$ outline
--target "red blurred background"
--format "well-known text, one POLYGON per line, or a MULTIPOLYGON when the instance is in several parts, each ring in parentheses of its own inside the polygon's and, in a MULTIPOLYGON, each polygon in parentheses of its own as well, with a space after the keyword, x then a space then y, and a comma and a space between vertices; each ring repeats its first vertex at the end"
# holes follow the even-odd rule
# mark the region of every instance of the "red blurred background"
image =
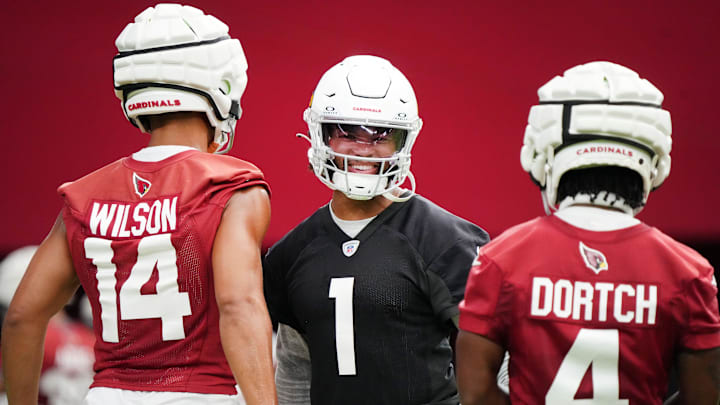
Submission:
MULTIPOLYGON (((720 85, 717 75, 720 70, 720 3, 716 1, 547 1, 511 2, 463 0, 449 2, 380 0, 346 1, 190 1, 229 24, 231 35, 241 40, 249 61, 249 85, 241 103, 245 112, 237 127, 236 144, 231 154, 250 160, 263 169, 272 186, 273 219, 265 242, 268 246, 330 198, 330 193, 306 168, 307 143, 294 135, 308 130, 300 117, 322 72, 348 55, 366 53, 388 58, 405 73, 415 88, 425 125, 414 150, 413 171, 418 181, 417 191, 457 214, 479 224, 495 236, 509 226, 543 213, 539 192, 519 165, 519 152, 529 107, 537 101, 536 88, 567 68, 594 60, 609 60, 632 68, 660 88, 673 120, 672 172, 663 186, 652 195, 640 218, 699 250, 717 264, 720 247, 720 176, 713 162, 720 157, 720 139, 713 128, 720 85)), ((1 213, 0 256, 25 244, 40 243, 61 207, 56 187, 144 146, 147 138, 126 121, 111 87, 115 37, 134 16, 155 2, 140 1, 104 2, 85 0, 62 2, 44 0, 9 2, 3 4, 0 79, 5 96, 0 99, 4 136, 1 213)))

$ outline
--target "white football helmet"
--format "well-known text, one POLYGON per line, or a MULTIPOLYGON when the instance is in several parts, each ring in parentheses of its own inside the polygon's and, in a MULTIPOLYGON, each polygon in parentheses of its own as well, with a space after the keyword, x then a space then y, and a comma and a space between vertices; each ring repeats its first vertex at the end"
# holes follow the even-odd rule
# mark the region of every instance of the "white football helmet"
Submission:
POLYGON ((15 250, 8 254, 0 263, 0 306, 8 307, 19 284, 30 262, 38 247, 34 245, 30 245, 15 250))
POLYGON ((351 199, 366 200, 381 195, 394 201, 405 201, 411 197, 415 188, 414 179, 410 171, 411 150, 422 126, 422 121, 418 115, 417 101, 412 86, 403 74, 388 61, 380 57, 365 55, 357 55, 348 57, 328 70, 321 78, 313 94, 310 105, 304 112, 304 119, 308 124, 311 146, 308 151, 308 158, 316 176, 331 189, 341 191, 351 199), (374 127, 398 129, 405 134, 395 154, 386 158, 362 157, 335 152, 328 146, 326 134, 330 125, 341 127, 357 125, 367 131, 378 131, 374 127), (355 173, 348 170, 349 159, 379 165, 380 169, 378 174, 355 173), (392 192, 403 184, 406 179, 410 180, 412 191, 403 197, 397 197, 392 192))
POLYGON ((205 14, 197 8, 175 4, 159 4, 143 11, 121 32, 116 41, 118 52, 113 61, 115 92, 129 121, 146 133, 141 116, 183 111, 205 112, 211 125, 216 131, 210 150, 216 153, 227 153, 232 146, 236 121, 241 115, 240 100, 247 83, 247 62, 239 40, 230 38, 228 26, 213 16, 205 14))
MULTIPOLYGON (((570 170, 608 165, 628 168, 638 173, 643 181, 643 205, 647 200, 649 193, 661 185, 670 172, 671 130, 671 121, 669 112, 661 108, 663 94, 653 85, 628 68, 609 62, 593 62, 576 66, 555 77, 538 90, 540 105, 531 107, 520 157, 522 167, 541 188, 546 212, 556 209, 558 184, 563 174, 570 170)), ((635 215, 643 206, 631 210, 635 215)), ((603 205, 599 199, 593 203, 603 205)))

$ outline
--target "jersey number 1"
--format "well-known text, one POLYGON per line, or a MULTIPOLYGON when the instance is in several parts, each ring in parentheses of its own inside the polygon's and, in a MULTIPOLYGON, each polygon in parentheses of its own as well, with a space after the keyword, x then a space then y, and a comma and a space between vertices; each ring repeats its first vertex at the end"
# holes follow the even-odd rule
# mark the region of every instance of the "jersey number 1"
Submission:
POLYGON ((336 348, 338 368, 339 375, 356 375, 355 349, 354 344, 353 305, 353 299, 354 277, 344 277, 330 279, 329 298, 335 298, 335 318, 336 348))
POLYGON ((177 281, 178 273, 176 262, 176 251, 171 242, 171 234, 159 234, 144 237, 140 240, 137 250, 137 261, 133 266, 127 279, 116 295, 116 266, 112 261, 114 254, 110 240, 91 237, 86 239, 84 245, 87 258, 92 260, 97 269, 96 276, 101 311, 102 339, 106 342, 119 342, 117 304, 119 297, 120 319, 125 320, 160 318, 162 323, 162 337, 163 341, 185 339, 183 316, 191 315, 190 300, 187 292, 180 292, 177 281), (150 279, 156 266, 158 271, 158 279, 155 294, 141 294, 141 289, 150 279))
POLYGON ((545 398, 546 404, 601 405, 628 405, 628 399, 619 399, 619 378, 618 373, 619 351, 619 337, 617 329, 599 330, 582 328, 579 332, 573 344, 563 360, 545 398), (586 372, 592 366, 593 398, 589 399, 574 399, 586 372))

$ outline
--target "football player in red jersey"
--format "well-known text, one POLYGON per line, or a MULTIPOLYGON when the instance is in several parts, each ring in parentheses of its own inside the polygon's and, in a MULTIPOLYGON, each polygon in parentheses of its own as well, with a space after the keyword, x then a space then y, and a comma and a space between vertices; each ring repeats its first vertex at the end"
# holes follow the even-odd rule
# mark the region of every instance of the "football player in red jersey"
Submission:
POLYGON ((142 12, 124 29, 115 42, 119 52, 114 59, 114 87, 126 117, 150 137, 148 147, 59 188, 65 207, 33 258, 6 315, 3 332, 3 361, 9 402, 17 404, 36 402, 46 324, 81 284, 91 301, 95 338, 95 377, 85 400, 87 404, 170 403, 236 404, 240 401, 235 387, 238 382, 248 404, 276 404, 271 355, 271 326, 262 291, 260 246, 270 218, 269 193, 262 173, 252 164, 232 157, 217 155, 231 148, 236 120, 240 117, 240 99, 247 82, 245 57, 239 41, 229 37, 227 25, 195 8, 163 3, 142 12))
POLYGON ((679 374, 679 394, 669 399, 668 404, 718 404, 720 389, 720 322, 713 268, 698 253, 633 217, 644 207, 650 191, 660 186, 670 172, 671 124, 669 113, 660 107, 664 97, 657 88, 630 69, 608 62, 593 62, 572 68, 539 88, 540 105, 531 108, 520 163, 541 188, 547 215, 511 228, 481 250, 469 276, 465 298, 461 304, 460 331, 457 343, 458 379, 462 404, 603 404, 608 405, 661 404, 667 396, 668 374, 674 364, 679 374), (509 375, 510 397, 498 390, 494 378, 506 350, 510 353, 509 375))

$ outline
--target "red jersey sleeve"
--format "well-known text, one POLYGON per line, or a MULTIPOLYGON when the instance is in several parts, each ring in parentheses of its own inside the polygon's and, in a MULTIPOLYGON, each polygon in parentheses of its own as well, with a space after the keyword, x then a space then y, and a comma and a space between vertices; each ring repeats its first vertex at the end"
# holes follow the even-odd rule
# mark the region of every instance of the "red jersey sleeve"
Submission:
MULTIPOLYGON (((207 200, 221 206, 224 206, 233 193, 238 190, 254 186, 260 186, 265 188, 270 195, 270 189, 268 183, 265 181, 264 176, 260 169, 248 162, 235 159, 230 159, 220 160, 220 165, 217 158, 213 162, 216 167, 206 172, 209 174, 208 180, 207 195, 207 200)), ((200 155, 206 159, 209 157, 216 157, 213 155, 200 155)))
POLYGON ((720 346, 720 316, 718 311, 717 288, 712 267, 706 267, 700 276, 689 281, 686 286, 685 291, 687 310, 687 326, 681 340, 681 346, 691 350, 702 350, 720 346))
POLYGON ((505 321, 510 318, 512 294, 504 280, 503 272, 491 259, 481 253, 474 263, 469 276, 464 299, 460 304, 460 314, 459 327, 464 330, 485 336, 494 341, 504 345, 506 328, 505 321))

